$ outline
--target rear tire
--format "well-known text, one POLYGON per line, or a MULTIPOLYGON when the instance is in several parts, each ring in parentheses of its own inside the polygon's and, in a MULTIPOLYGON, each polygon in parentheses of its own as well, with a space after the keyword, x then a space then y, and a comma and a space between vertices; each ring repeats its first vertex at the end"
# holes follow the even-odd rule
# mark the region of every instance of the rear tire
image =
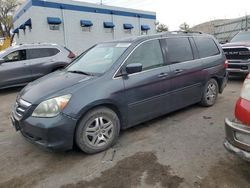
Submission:
POLYGON ((219 89, 217 81, 214 79, 210 79, 206 84, 203 91, 202 98, 200 103, 202 106, 209 107, 214 105, 217 99, 218 93, 219 93, 219 89))
POLYGON ((99 107, 88 112, 82 119, 79 123, 75 133, 76 143, 77 145, 83 152, 91 154, 97 153, 107 149, 116 143, 117 140, 119 136, 120 128, 120 121, 116 113, 110 109, 105 107, 99 107))

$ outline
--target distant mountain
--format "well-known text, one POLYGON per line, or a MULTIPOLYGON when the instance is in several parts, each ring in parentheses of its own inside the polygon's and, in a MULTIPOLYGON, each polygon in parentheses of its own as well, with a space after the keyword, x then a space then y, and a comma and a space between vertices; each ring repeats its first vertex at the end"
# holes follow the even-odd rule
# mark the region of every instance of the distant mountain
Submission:
POLYGON ((229 21, 228 19, 218 19, 216 20, 210 21, 202 23, 192 27, 190 30, 195 31, 200 31, 204 33, 213 34, 214 34, 214 25, 217 25, 222 24, 229 21))

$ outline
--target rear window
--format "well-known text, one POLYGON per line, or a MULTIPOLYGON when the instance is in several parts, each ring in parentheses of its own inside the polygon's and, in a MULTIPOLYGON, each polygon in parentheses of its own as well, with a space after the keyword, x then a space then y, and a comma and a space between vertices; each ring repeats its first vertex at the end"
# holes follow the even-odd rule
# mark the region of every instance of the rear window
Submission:
POLYGON ((182 62, 193 60, 193 54, 190 43, 188 38, 168 38, 167 40, 166 38, 167 44, 167 55, 169 62, 173 64, 173 63, 177 63, 182 62))
POLYGON ((220 52, 216 44, 212 38, 202 37, 194 37, 194 40, 198 49, 199 54, 200 58, 203 58, 211 56, 218 55, 220 52))
POLYGON ((34 49, 28 49, 27 52, 27 58, 30 59, 42 58, 46 57, 50 57, 55 55, 60 52, 59 51, 57 48, 36 48, 34 49))

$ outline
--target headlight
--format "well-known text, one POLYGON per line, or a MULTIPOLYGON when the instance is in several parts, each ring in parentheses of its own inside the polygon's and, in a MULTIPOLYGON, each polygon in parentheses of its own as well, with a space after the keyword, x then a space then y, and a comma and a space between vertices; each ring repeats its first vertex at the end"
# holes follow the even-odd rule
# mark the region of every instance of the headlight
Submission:
POLYGON ((71 97, 70 93, 69 95, 66 95, 54 98, 44 101, 37 106, 32 115, 34 117, 54 117, 58 115, 67 105, 71 97))

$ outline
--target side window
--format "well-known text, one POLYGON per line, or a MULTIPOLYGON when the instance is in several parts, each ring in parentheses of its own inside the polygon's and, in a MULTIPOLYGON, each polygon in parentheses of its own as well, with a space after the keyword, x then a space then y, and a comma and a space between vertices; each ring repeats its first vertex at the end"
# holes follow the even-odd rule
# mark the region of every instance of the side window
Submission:
POLYGON ((168 38, 167 40, 166 38, 167 44, 167 55, 168 59, 171 64, 182 62, 189 61, 194 59, 193 54, 190 43, 188 38, 168 38))
POLYGON ((26 60, 26 50, 20 50, 12 52, 4 57, 2 58, 6 61, 4 62, 13 62, 17 61, 26 60))
POLYGON ((36 48, 34 49, 28 49, 27 52, 28 50, 27 54, 28 53, 27 57, 28 55, 28 59, 32 59, 41 58, 53 56, 57 54, 58 52, 59 54, 59 50, 55 48, 36 48))
POLYGON ((137 63, 141 63, 143 66, 143 70, 147 70, 159 67, 163 65, 164 61, 160 44, 159 40, 151 40, 153 41, 149 41, 142 44, 138 47, 135 50, 129 57, 126 62, 126 64, 137 63))
POLYGON ((203 58, 216 55, 220 53, 220 52, 216 44, 212 38, 204 37, 194 37, 195 42, 199 53, 200 58, 203 58))

